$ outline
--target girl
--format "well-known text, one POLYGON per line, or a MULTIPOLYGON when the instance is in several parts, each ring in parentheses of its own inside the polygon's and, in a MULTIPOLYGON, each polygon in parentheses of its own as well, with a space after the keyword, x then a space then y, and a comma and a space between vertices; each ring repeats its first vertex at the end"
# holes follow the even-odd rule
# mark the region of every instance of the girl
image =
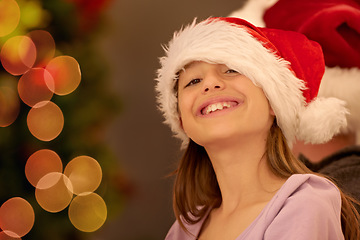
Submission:
POLYGON ((166 55, 162 58, 157 80, 158 103, 167 123, 186 149, 177 169, 174 190, 174 211, 177 219, 165 238, 183 240, 190 239, 218 240, 263 239, 345 239, 359 239, 358 219, 350 198, 343 194, 330 180, 312 173, 291 154, 290 147, 295 139, 316 143, 327 141, 345 125, 347 112, 343 102, 335 98, 325 99, 316 98, 324 67, 323 55, 318 44, 297 33, 256 27, 239 18, 211 18, 199 23, 195 22, 174 35, 166 50, 166 55))

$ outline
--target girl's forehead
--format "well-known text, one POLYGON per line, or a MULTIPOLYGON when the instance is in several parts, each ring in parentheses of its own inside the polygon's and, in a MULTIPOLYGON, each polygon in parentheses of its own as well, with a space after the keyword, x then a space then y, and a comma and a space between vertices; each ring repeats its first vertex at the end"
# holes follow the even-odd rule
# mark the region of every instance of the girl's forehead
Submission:
POLYGON ((202 61, 193 61, 185 65, 182 69, 182 71, 193 68, 199 65, 202 61))

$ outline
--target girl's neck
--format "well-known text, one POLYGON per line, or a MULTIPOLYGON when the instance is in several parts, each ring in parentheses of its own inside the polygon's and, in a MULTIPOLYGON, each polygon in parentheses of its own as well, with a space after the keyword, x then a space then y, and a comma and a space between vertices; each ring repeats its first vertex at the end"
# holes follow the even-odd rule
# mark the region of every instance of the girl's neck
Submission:
POLYGON ((254 201, 265 201, 282 186, 284 180, 277 177, 272 173, 268 165, 265 153, 266 145, 266 141, 262 142, 256 141, 257 142, 245 141, 243 142, 237 141, 238 145, 232 144, 223 144, 213 148, 209 147, 206 147, 207 152, 214 168, 222 195, 222 201, 221 208, 225 211, 231 212, 240 206, 254 203, 254 201))

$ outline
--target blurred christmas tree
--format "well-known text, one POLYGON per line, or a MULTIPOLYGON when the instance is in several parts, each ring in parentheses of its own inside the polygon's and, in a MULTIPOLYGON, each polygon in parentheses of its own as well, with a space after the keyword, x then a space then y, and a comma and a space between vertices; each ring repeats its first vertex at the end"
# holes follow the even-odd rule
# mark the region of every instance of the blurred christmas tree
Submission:
MULTIPOLYGON (((115 215, 120 213, 129 191, 129 183, 117 160, 104 141, 103 134, 108 122, 120 111, 120 102, 118 97, 108 88, 109 84, 108 68, 105 60, 96 47, 96 39, 106 31, 103 27, 106 20, 102 15, 103 10, 111 4, 106 0, 17 0, 21 13, 20 22, 16 30, 9 35, 0 39, 2 44, 12 36, 24 35, 33 30, 41 29, 50 33, 55 40, 56 48, 56 55, 68 55, 74 57, 79 63, 82 75, 80 84, 76 90, 70 94, 65 96, 54 95, 51 100, 61 108, 64 116, 64 127, 59 136, 51 141, 40 141, 32 135, 27 127, 26 120, 30 107, 20 101, 20 108, 17 118, 11 125, 0 128, 0 204, 11 198, 18 196, 28 200, 35 212, 35 224, 29 233, 21 239, 41 240, 45 239, 60 240, 74 240, 87 239, 91 233, 85 233, 76 229, 71 223, 66 209, 57 213, 50 213, 41 208, 35 199, 34 188, 28 181, 24 172, 25 165, 30 155, 41 149, 50 149, 54 151, 60 156, 64 166, 73 158, 82 155, 90 156, 98 161, 102 169, 102 182, 96 192, 105 200, 108 212, 108 219, 115 215)), ((15 84, 19 77, 9 75, 2 67, 0 73, 0 84, 6 80, 15 84)), ((0 97, 0 109, 2 103, 0 97)))

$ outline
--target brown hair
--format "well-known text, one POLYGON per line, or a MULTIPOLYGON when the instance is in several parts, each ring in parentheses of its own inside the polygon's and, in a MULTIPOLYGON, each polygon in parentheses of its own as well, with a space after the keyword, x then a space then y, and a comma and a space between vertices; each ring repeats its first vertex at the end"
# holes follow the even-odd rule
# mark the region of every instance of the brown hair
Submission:
MULTIPOLYGON (((197 144, 190 139, 189 144, 179 164, 178 168, 175 172, 176 176, 174 187, 173 204, 175 215, 183 229, 187 231, 181 219, 191 224, 195 224, 201 220, 211 208, 220 206, 222 200, 220 191, 213 167, 204 147, 197 144)), ((268 163, 272 172, 276 175, 283 178, 287 178, 294 174, 299 174, 314 173, 293 155, 280 128, 279 128, 275 120, 269 132, 267 140, 266 153, 268 163)), ((343 234, 347 240, 356 240, 360 239, 359 221, 359 214, 356 210, 353 204, 358 202, 354 199, 340 191, 342 204, 341 211, 341 221, 343 234)), ((316 173, 314 174, 322 176, 321 174, 316 173)))

